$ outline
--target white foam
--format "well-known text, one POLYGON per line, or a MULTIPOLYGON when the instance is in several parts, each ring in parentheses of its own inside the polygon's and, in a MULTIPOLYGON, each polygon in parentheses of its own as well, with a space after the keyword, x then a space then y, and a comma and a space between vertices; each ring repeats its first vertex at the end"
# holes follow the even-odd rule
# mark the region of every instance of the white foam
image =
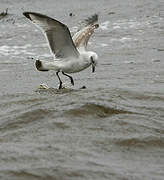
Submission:
POLYGON ((102 23, 101 23, 99 27, 100 27, 100 29, 104 30, 108 30, 108 27, 110 23, 110 21, 106 21, 102 23))
POLYGON ((134 39, 130 37, 122 37, 120 38, 111 38, 110 41, 111 43, 115 42, 119 42, 123 43, 132 41, 136 41, 139 39, 134 38, 134 39))
POLYGON ((147 28, 150 24, 150 22, 148 21, 137 21, 136 19, 132 19, 128 20, 127 19, 123 20, 118 20, 112 23, 113 22, 107 21, 106 21, 100 24, 100 29, 105 30, 112 29, 116 30, 114 29, 137 29, 147 26, 147 28))
POLYGON ((50 53, 48 54, 44 54, 40 56, 40 57, 44 56, 42 57, 48 57, 46 58, 52 57, 52 54, 50 53))
POLYGON ((124 19, 126 20, 119 20, 112 24, 112 28, 115 29, 135 29, 147 26, 147 28, 150 24, 150 22, 146 21, 138 21, 135 19, 128 20, 124 19))
POLYGON ((109 45, 105 43, 101 43, 100 46, 103 47, 107 47, 109 45))
POLYGON ((133 40, 129 37, 123 37, 119 40, 124 43, 124 42, 133 40))
POLYGON ((6 45, 0 46, 0 54, 4 56, 13 55, 18 55, 23 53, 24 54, 30 54, 28 53, 32 54, 26 50, 27 48, 31 47, 31 44, 26 44, 23 46, 8 46, 6 45))
POLYGON ((112 27, 114 28, 112 29, 118 29, 122 28, 118 25, 116 25, 112 27))

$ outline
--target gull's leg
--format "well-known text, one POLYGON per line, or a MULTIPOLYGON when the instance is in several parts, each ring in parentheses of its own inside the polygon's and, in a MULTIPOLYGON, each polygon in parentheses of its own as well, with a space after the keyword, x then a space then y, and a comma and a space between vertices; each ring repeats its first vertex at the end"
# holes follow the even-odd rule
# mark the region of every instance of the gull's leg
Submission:
POLYGON ((62 73, 62 74, 70 78, 72 86, 73 84, 74 86, 74 81, 72 77, 70 75, 66 74, 63 72, 62 73))
POLYGON ((56 74, 58 78, 60 83, 59 88, 60 90, 62 87, 62 82, 58 74, 60 72, 58 71, 57 70, 56 74))

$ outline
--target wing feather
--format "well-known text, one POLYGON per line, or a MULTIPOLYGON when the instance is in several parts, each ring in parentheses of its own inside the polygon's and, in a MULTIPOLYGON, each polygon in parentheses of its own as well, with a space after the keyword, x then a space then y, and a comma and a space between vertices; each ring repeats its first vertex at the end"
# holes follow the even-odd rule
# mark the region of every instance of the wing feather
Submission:
POLYGON ((71 56, 76 57, 80 56, 79 55, 79 53, 75 46, 74 42, 73 41, 69 30, 67 26, 64 24, 56 20, 45 15, 33 12, 23 12, 24 16, 30 20, 36 25, 41 28, 46 35, 49 43, 50 48, 53 54, 58 58, 66 58, 71 56))
POLYGON ((79 49, 82 48, 80 49, 84 49, 86 50, 88 42, 95 29, 96 29, 100 26, 98 24, 94 24, 96 25, 88 26, 84 28, 83 29, 73 36, 73 40, 76 47, 79 49))
POLYGON ((77 48, 81 50, 86 50, 88 42, 95 29, 96 29, 100 26, 98 24, 94 24, 98 21, 98 15, 96 14, 92 16, 85 20, 85 24, 86 23, 84 27, 80 29, 74 34, 72 38, 74 43, 76 47, 77 48))

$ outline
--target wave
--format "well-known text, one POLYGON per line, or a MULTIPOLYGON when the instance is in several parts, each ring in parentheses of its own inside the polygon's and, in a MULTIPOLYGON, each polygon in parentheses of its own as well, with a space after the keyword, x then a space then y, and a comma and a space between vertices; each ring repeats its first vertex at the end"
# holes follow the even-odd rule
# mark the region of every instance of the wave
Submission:
POLYGON ((7 120, 3 123, 2 121, 1 126, 1 128, 0 129, 5 131, 7 128, 7 130, 21 128, 30 124, 33 125, 35 121, 36 122, 41 121, 43 119, 48 119, 48 118, 53 116, 54 112, 54 110, 42 109, 33 109, 35 110, 31 110, 26 112, 19 113, 16 115, 15 113, 14 115, 7 118, 9 120, 7 120))
POLYGON ((122 146, 133 147, 145 148, 150 147, 148 148, 153 147, 151 148, 156 147, 154 148, 158 147, 163 148, 164 146, 164 138, 162 137, 150 136, 146 136, 148 137, 136 137, 121 139, 115 141, 115 144, 122 146))
POLYGON ((75 117, 78 116, 86 116, 90 115, 88 116, 98 117, 102 117, 102 118, 118 114, 128 114, 133 113, 125 110, 118 109, 113 107, 107 107, 103 105, 100 105, 92 103, 88 103, 86 104, 81 106, 81 107, 69 110, 65 112, 66 115, 75 116, 75 117))

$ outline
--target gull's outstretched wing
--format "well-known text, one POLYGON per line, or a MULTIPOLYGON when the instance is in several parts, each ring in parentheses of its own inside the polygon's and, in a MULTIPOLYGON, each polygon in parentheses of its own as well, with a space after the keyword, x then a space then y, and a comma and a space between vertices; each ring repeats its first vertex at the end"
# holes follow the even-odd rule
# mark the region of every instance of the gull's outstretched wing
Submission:
POLYGON ((80 56, 79 55, 79 53, 75 46, 73 41, 69 30, 67 26, 56 20, 49 17, 48 16, 37 13, 31 12, 23 12, 24 16, 28 18, 30 20, 36 25, 41 28, 46 35, 51 49, 52 53, 54 53, 57 58, 66 58, 71 56, 76 57, 80 56))
POLYGON ((86 50, 88 42, 95 29, 96 29, 100 26, 99 25, 94 23, 98 21, 98 15, 96 14, 91 17, 85 20, 87 24, 82 28, 75 33, 72 38, 74 43, 76 47, 77 48, 82 50, 86 50))

